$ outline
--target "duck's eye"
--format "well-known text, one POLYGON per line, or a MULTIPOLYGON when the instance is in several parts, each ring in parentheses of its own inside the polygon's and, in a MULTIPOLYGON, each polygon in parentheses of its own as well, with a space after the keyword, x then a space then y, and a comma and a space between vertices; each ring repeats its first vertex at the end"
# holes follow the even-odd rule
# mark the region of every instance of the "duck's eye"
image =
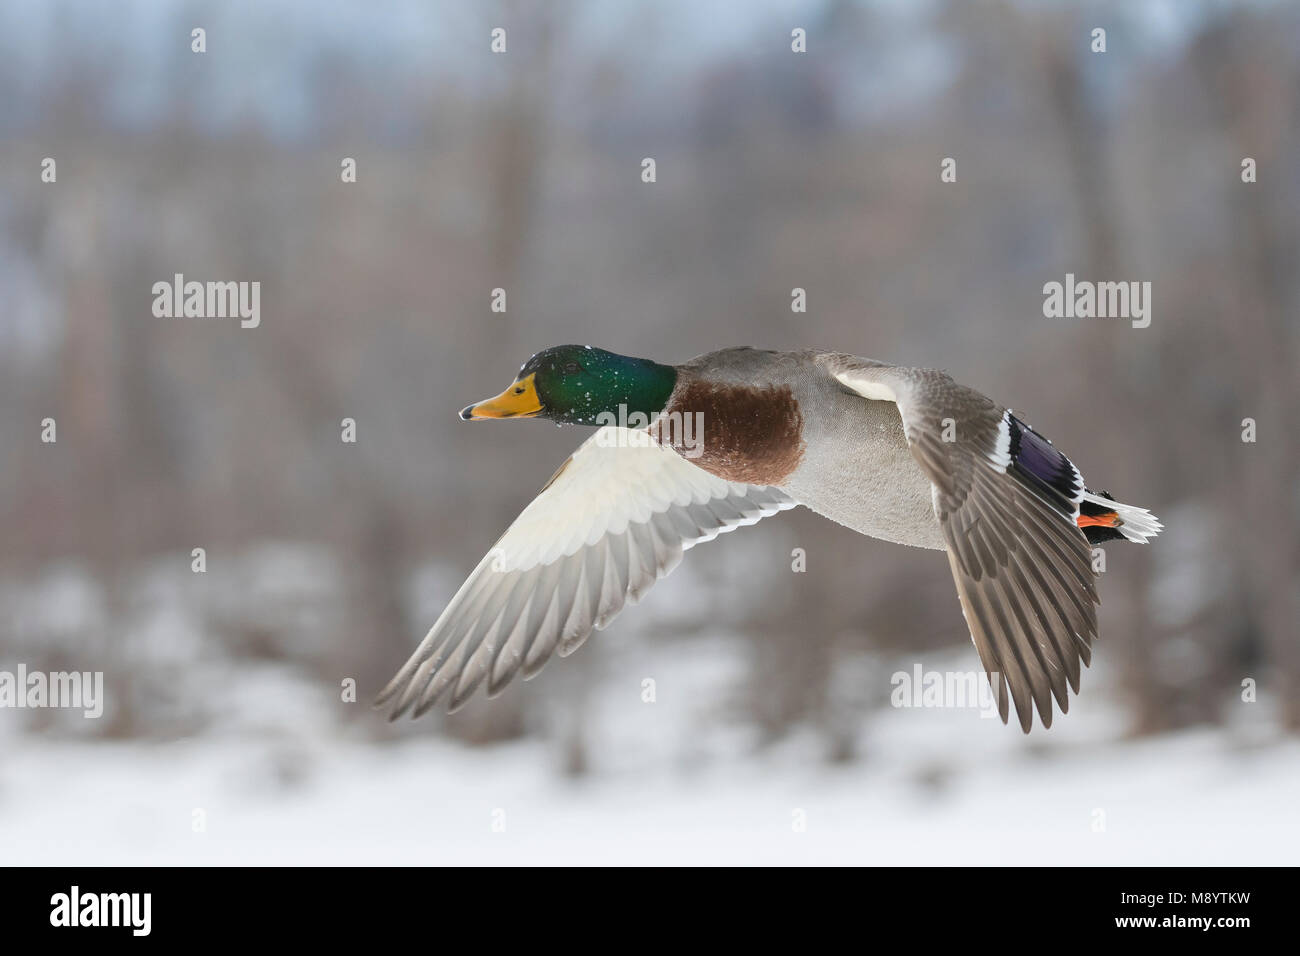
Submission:
POLYGON ((581 368, 579 364, 575 362, 570 362, 565 365, 563 370, 567 374, 576 374, 580 372, 581 368))

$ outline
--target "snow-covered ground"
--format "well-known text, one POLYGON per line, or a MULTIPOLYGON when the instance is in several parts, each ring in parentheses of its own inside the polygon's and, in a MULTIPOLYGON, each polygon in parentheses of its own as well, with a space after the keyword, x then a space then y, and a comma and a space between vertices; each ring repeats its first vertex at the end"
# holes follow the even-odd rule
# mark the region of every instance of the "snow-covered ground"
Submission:
MULTIPOLYGON (((381 744, 366 741, 328 716, 330 692, 285 680, 248 684, 232 697, 232 727, 225 734, 164 744, 89 742, 10 733, 0 743, 0 862, 7 864, 400 864, 709 863, 967 864, 1294 864, 1300 860, 1300 743, 1279 738, 1264 703, 1245 706, 1230 727, 1127 743, 1103 681, 1089 671, 1086 692, 1052 731, 1029 736, 968 710, 891 710, 864 714, 856 762, 829 764, 821 742, 808 733, 758 751, 750 734, 721 720, 701 722, 738 655, 721 639, 663 650, 630 643, 616 657, 614 672, 638 676, 658 666, 656 703, 642 703, 640 676, 610 682, 589 708, 592 774, 574 781, 558 775, 556 745, 533 741, 475 750, 430 735, 381 744), (255 721, 244 717, 253 698, 266 705, 255 721)), ((927 666, 969 666, 964 657, 929 660, 927 666)))

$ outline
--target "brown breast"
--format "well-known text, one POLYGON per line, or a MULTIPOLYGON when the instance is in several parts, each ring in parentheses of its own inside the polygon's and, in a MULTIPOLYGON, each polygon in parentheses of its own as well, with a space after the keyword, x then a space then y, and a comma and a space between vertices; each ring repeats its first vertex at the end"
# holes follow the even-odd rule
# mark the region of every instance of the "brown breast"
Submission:
POLYGON ((803 417, 790 386, 748 386, 695 381, 682 384, 675 392, 665 413, 651 428, 659 440, 670 445, 691 462, 725 480, 760 485, 780 485, 797 467, 806 449, 802 437, 803 417))

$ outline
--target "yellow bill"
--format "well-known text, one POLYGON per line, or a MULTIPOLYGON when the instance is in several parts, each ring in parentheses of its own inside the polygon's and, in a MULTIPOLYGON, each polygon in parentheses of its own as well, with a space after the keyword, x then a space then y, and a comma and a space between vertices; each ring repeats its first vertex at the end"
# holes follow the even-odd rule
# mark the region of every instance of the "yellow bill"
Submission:
POLYGON ((498 396, 464 408, 459 414, 462 420, 495 419, 519 417, 534 417, 543 409, 534 384, 535 372, 522 379, 518 380, 498 396))

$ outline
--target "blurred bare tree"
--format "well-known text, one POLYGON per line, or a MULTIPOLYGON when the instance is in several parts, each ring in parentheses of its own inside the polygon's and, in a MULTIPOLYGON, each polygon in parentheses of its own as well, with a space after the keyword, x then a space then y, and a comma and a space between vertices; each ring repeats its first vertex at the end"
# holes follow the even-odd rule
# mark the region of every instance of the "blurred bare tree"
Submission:
MULTIPOLYGON (((595 4, 463 6, 352 45, 304 44, 260 86, 239 64, 271 40, 266 21, 210 10, 226 41, 202 58, 175 44, 175 17, 160 17, 153 40, 176 48, 136 75, 128 41, 78 29, 76 3, 29 15, 62 37, 39 48, 15 4, 2 4, 1 84, 16 92, 0 101, 0 278, 11 292, 0 325, 1 654, 45 666, 103 667, 118 705, 102 733, 159 737, 202 729, 221 709, 202 689, 223 666, 287 666, 330 695, 351 676, 365 701, 401 661, 467 571, 575 444, 579 433, 509 424, 493 435, 455 422, 457 407, 495 391, 533 350, 575 340, 673 361, 729 344, 836 347, 901 363, 935 365, 1019 408, 1074 456, 1095 486, 1153 508, 1170 528, 1151 548, 1109 547, 1101 653, 1117 665, 1133 734, 1226 720, 1243 678, 1257 678, 1291 732, 1300 728, 1300 642, 1296 642, 1300 451, 1297 429, 1300 60, 1297 10, 1256 3, 1180 9, 1182 34, 1171 37, 1122 6, 950 2, 925 13, 811 0, 803 11, 817 55, 792 56, 785 17, 761 15, 747 41, 682 49, 679 24, 595 4), (1065 274, 1154 283, 1153 326, 1043 319, 1041 287, 1065 274), (188 278, 261 280, 263 326, 153 318, 149 288, 179 272, 188 278), (61 625, 45 596, 66 571, 91 597, 85 621, 61 625), (293 589, 250 570, 286 552, 304 569, 293 589), (1094 55, 1087 41, 1098 8, 1107 14, 1113 51, 1094 55), (510 23, 509 54, 487 52, 488 27, 510 23), (942 157, 959 158, 957 183, 939 183, 942 157), (44 156, 58 157, 57 185, 37 178, 44 156), (56 445, 36 440, 45 416, 59 421, 56 445), (180 650, 178 620, 200 637, 197 651, 180 650), (208 575, 190 574, 192 548, 207 549, 208 575), (638 181, 645 155, 657 158, 659 182, 638 181), (358 182, 340 182, 341 158, 358 159, 358 182), (808 313, 790 311, 794 286, 808 289, 808 313), (359 423, 356 445, 339 441, 344 417, 359 423), (1240 441, 1242 419, 1258 421, 1258 443, 1240 441), (1258 162, 1259 183, 1241 181, 1242 158, 1258 162), (490 311, 492 289, 507 290, 507 312, 490 311)), ((857 753, 844 711, 877 703, 844 687, 853 662, 963 644, 968 640, 942 559, 860 539, 805 514, 791 515, 697 626, 741 633, 749 667, 728 714, 772 742, 797 725, 816 727, 832 760, 857 753), (790 572, 793 547, 808 553, 809 573, 790 572)), ((603 679, 597 646, 529 684, 436 724, 472 744, 557 732, 568 773, 588 768, 589 687, 603 679)), ((594 643, 657 637, 667 626, 634 610, 594 643)), ((707 575, 741 553, 714 544, 690 555, 679 573, 707 575)), ((358 708, 339 714, 362 734, 392 733, 358 708)), ((317 9, 285 1, 274 8, 293 24, 317 9)), ((727 29, 701 12, 696 34, 727 29)))

